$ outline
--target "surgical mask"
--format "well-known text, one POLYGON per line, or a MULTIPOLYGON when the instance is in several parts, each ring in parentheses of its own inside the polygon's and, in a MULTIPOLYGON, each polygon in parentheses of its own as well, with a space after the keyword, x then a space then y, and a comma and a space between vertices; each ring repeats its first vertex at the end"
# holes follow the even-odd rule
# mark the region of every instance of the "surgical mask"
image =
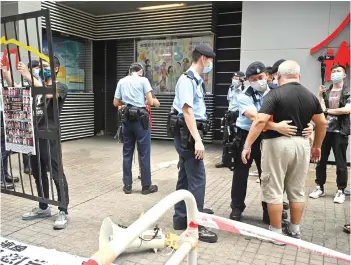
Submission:
POLYGON ((267 88, 267 80, 263 79, 264 80, 260 80, 253 82, 250 83, 252 88, 256 90, 257 91, 262 92, 266 90, 267 88))
POLYGON ((52 77, 51 74, 51 70, 49 69, 43 69, 43 73, 40 69, 40 76, 42 76, 45 81, 46 81, 52 77))
POLYGON ((33 69, 33 76, 38 77, 39 77, 40 69, 33 69))
POLYGON ((232 86, 236 88, 237 86, 238 88, 239 82, 239 81, 235 79, 233 79, 232 82, 232 86))
POLYGON ((334 84, 337 83, 341 82, 343 79, 343 73, 341 72, 333 72, 335 73, 331 73, 331 79, 334 84))
POLYGON ((210 72, 212 70, 213 64, 214 63, 210 62, 209 65, 204 67, 203 72, 204 74, 205 72, 205 74, 210 72))

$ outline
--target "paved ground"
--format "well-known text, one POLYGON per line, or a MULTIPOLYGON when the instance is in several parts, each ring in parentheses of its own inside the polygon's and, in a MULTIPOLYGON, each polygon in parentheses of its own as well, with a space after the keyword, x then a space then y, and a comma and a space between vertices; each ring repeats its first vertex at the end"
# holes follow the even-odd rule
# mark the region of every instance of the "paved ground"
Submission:
MULTIPOLYGON (((52 226, 55 216, 49 219, 37 221, 21 221, 21 214, 35 206, 34 202, 12 196, 1 194, 1 235, 22 242, 66 252, 88 258, 98 247, 98 236, 101 223, 104 218, 109 216, 117 223, 129 225, 166 195, 174 191, 177 175, 176 163, 177 155, 171 142, 153 141, 152 148, 152 166, 154 183, 159 185, 160 192, 147 197, 140 194, 140 182, 135 178, 134 193, 126 196, 122 191, 122 160, 121 145, 109 138, 92 138, 63 143, 64 168, 69 182, 71 202, 69 211, 70 219, 69 227, 62 231, 53 231, 52 226)), ((266 264, 272 265, 281 264, 287 265, 324 264, 348 264, 328 258, 324 258, 292 247, 280 247, 254 239, 249 240, 239 235, 220 232, 218 244, 199 243, 199 264, 261 265, 266 264)), ((348 196, 344 205, 333 204, 333 195, 335 191, 335 168, 328 169, 329 178, 326 188, 327 196, 318 200, 308 199, 302 226, 303 239, 350 255, 350 237, 342 232, 342 226, 350 220, 350 201, 348 196)), ((215 169, 213 165, 217 162, 220 156, 220 146, 208 145, 206 156, 207 185, 206 205, 214 208, 217 215, 228 217, 230 213, 230 195, 232 172, 227 169, 215 169)), ((261 226, 260 192, 259 184, 255 183, 256 177, 250 177, 246 202, 247 208, 244 214, 243 222, 261 226)), ((124 265, 141 264, 162 264, 169 259, 168 250, 155 254, 151 252, 124 255, 115 263, 124 265)), ((169 211, 159 223, 165 231, 172 231, 172 211, 169 211)), ((312 165, 306 187, 306 191, 311 191, 314 187, 314 170, 312 165)))

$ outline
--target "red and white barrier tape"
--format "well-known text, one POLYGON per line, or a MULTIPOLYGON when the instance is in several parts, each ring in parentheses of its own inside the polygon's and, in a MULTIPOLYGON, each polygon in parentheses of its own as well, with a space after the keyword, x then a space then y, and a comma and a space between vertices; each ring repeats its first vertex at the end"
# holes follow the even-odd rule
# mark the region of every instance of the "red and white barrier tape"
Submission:
POLYGON ((202 225, 207 227, 244 235, 270 241, 275 241, 307 250, 314 253, 328 257, 350 262, 351 260, 351 256, 346 254, 335 251, 331 249, 298 239, 293 238, 269 231, 269 230, 258 227, 248 224, 236 221, 213 215, 203 213, 199 213, 197 221, 199 225, 202 225))

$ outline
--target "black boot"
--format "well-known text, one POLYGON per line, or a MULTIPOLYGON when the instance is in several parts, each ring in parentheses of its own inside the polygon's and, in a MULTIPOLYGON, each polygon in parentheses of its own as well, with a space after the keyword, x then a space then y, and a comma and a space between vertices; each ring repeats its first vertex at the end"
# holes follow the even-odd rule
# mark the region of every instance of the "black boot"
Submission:
POLYGON ((146 186, 142 188, 142 194, 145 195, 146 195, 157 192, 158 190, 158 186, 156 185, 149 185, 151 186, 146 186))
POLYGON ((203 211, 203 213, 210 214, 214 214, 214 211, 213 210, 208 208, 204 208, 203 211))
POLYGON ((132 192, 132 186, 130 185, 124 185, 123 190, 125 194, 131 194, 132 192))
POLYGON ((217 234, 213 232, 208 230, 208 229, 203 226, 199 225, 198 227, 199 241, 210 243, 214 243, 217 242, 218 238, 217 234))
POLYGON ((215 164, 216 169, 217 168, 222 168, 227 166, 222 162, 218 162, 220 163, 215 164))
POLYGON ((231 215, 230 213, 229 219, 237 221, 240 221, 241 219, 242 213, 243 212, 237 209, 233 209, 235 210, 232 210, 231 215))

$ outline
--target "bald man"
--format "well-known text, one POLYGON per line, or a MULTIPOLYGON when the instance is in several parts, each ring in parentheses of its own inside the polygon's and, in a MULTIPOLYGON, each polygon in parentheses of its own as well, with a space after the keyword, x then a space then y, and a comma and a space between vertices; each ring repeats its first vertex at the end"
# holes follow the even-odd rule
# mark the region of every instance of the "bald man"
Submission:
POLYGON ((291 124, 297 127, 296 135, 288 137, 283 135, 276 131, 267 130, 263 133, 262 150, 262 167, 261 186, 263 199, 268 205, 268 212, 270 219, 270 225, 269 229, 274 232, 282 233, 295 238, 301 238, 300 227, 300 223, 303 214, 305 197, 304 190, 305 182, 309 167, 310 159, 314 162, 320 161, 321 151, 321 147, 326 131, 326 120, 317 97, 306 88, 300 84, 300 67, 295 61, 285 61, 279 66, 277 77, 279 89, 274 89, 267 95, 247 137, 242 154, 243 163, 245 164, 251 153, 251 146, 265 127, 272 115, 275 123, 285 120, 292 120, 291 124), (290 204, 291 224, 282 231, 281 220, 281 214, 283 207, 283 197, 285 187, 290 204), (315 138, 311 149, 309 140, 302 135, 303 130, 311 120, 315 123, 315 138))

